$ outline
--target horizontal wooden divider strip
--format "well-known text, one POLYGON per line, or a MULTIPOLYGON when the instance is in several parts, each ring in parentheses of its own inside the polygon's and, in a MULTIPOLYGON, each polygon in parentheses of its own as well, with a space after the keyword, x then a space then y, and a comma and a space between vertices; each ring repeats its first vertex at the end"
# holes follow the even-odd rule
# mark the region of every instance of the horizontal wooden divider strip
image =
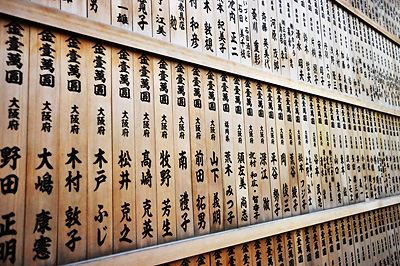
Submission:
POLYGON ((384 35, 389 39, 399 45, 400 45, 400 39, 395 35, 388 31, 382 27, 376 22, 364 14, 358 9, 353 7, 348 3, 343 0, 332 0, 344 8, 351 13, 356 16, 375 29, 384 35))
POLYGON ((187 239, 159 245, 102 257, 71 264, 69 265, 86 265, 90 266, 101 265, 123 266, 128 265, 157 265, 182 259, 224 248, 279 234, 322 223, 389 206, 400 203, 400 195, 346 206, 307 214, 240 228, 187 239))
POLYGON ((16 17, 49 26, 117 44, 164 56, 205 67, 218 71, 224 72, 260 81, 269 83, 299 91, 328 98, 334 100, 347 103, 385 113, 400 116, 400 112, 399 108, 385 106, 363 101, 363 100, 334 91, 322 88, 275 74, 270 73, 258 68, 247 66, 224 59, 198 52, 191 49, 166 42, 158 40, 110 25, 94 21, 90 19, 24 0, 0 0, 0 13, 16 17))

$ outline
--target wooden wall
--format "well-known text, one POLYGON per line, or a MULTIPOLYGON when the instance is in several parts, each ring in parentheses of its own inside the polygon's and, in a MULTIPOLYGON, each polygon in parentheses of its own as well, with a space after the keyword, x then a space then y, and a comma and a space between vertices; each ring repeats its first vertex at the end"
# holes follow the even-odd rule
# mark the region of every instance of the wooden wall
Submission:
POLYGON ((399 85, 400 53, 397 14, 398 1, 368 2, 263 0, 213 1, 50 1, 0 0, 0 68, 1 78, 0 147, 0 261, 8 265, 48 265, 82 262, 87 263, 197 265, 336 265, 396 264, 399 260, 398 209, 400 189, 399 85), (95 259, 113 254, 118 256, 95 259))

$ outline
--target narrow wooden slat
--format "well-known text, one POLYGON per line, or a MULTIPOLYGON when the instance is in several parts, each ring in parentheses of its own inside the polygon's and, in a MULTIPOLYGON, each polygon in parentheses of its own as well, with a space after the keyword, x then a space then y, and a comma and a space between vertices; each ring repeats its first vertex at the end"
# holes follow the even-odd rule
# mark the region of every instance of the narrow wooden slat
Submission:
POLYGON ((172 65, 172 91, 173 113, 173 130, 175 147, 180 147, 174 149, 175 157, 174 165, 175 169, 176 186, 177 233, 177 239, 182 239, 194 236, 194 228, 193 209, 194 207, 192 193, 192 181, 190 177, 191 171, 190 137, 188 95, 188 78, 187 73, 190 69, 185 65, 174 63, 172 65))
POLYGON ((23 264, 24 219, 25 211, 25 191, 27 176, 26 170, 27 156, 27 141, 28 137, 27 133, 28 123, 27 117, 28 111, 28 88, 29 72, 28 68, 29 56, 29 35, 30 31, 29 26, 18 21, 13 21, 5 19, 0 19, 0 39, 5 42, 0 49, 0 57, 2 60, 0 67, 0 73, 6 73, 6 78, 0 79, 0 84, 1 88, 0 93, 0 122, 0 144, 1 156, 0 177, 1 182, 0 215, 3 218, 1 224, 10 225, 12 230, 7 230, 0 239, 0 245, 7 247, 14 251, 3 255, 3 263, 6 265, 19 264, 23 264), (11 47, 12 42, 17 45, 11 47))
POLYGON ((87 225, 87 208, 88 144, 87 111, 88 113, 87 100, 88 98, 87 81, 89 62, 88 57, 90 50, 87 40, 68 35, 61 34, 61 73, 60 96, 63 100, 60 103, 60 136, 59 173, 60 178, 59 182, 58 239, 58 263, 63 264, 86 259, 87 225))
POLYGON ((88 81, 87 92, 88 110, 87 114, 88 138, 92 141, 88 141, 88 184, 87 195, 88 207, 87 230, 88 234, 87 255, 89 259, 103 255, 111 254, 113 250, 113 239, 112 234, 113 230, 112 179, 113 181, 112 164, 113 160, 112 145, 112 118, 111 99, 112 89, 111 80, 112 76, 111 47, 103 43, 88 42, 88 81))
POLYGON ((134 68, 133 63, 134 59, 133 52, 119 47, 112 47, 112 86, 111 91, 112 97, 112 110, 113 116, 112 123, 113 139, 112 143, 113 153, 113 181, 113 252, 120 252, 131 249, 136 248, 136 226, 135 189, 136 185, 135 180, 135 150, 134 111, 133 78, 134 68))
POLYGON ((58 173, 59 135, 59 117, 57 113, 59 109, 60 69, 60 34, 54 31, 50 31, 44 28, 30 27, 30 52, 28 130, 28 147, 26 193, 26 202, 25 221, 24 264, 41 265, 46 263, 55 264, 57 256, 57 238, 58 186, 59 178, 58 173))

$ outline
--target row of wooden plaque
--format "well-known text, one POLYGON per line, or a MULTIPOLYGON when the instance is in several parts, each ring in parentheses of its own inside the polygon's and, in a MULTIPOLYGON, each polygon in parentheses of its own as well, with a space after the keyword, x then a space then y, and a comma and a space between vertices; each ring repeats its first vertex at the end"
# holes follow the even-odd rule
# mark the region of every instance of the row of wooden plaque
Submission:
MULTIPOLYGON (((158 39, 187 47, 200 52, 261 69, 310 84, 339 92, 386 106, 399 106, 399 76, 400 48, 397 44, 345 9, 334 1, 326 0, 314 1, 306 0, 185 0, 156 1, 138 0, 80 0, 62 1, 36 0, 40 2, 70 12, 158 39)), ((395 22, 391 16, 396 16, 398 1, 384 1, 375 3, 371 1, 351 1, 353 6, 357 6, 363 11, 372 9, 377 19, 386 24, 395 22), (380 14, 381 6, 387 7, 390 11, 380 14)))
POLYGON ((62 264, 253 224, 380 198, 400 193, 399 166, 400 141, 399 134, 400 118, 386 114, 274 86, 131 50, 49 28, 32 25, 2 17, 0 21, 0 103, 0 156, 0 261, 9 264, 62 264))
POLYGON ((243 244, 184 259, 163 265, 176 266, 211 265, 219 266, 224 265, 272 265, 369 265, 373 266, 382 265, 400 265, 400 243, 399 230, 400 226, 399 205, 389 207, 312 226, 243 244))

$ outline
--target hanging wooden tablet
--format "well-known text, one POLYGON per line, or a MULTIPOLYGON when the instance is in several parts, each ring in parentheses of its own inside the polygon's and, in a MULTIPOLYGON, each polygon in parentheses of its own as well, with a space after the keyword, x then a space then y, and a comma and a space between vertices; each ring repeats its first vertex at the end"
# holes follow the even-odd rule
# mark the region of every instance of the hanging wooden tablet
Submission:
POLYGON ((229 57, 228 31, 227 26, 228 28, 228 15, 227 8, 226 4, 227 0, 214 0, 215 12, 215 23, 217 26, 215 30, 216 38, 215 36, 216 55, 221 58, 228 59, 229 57))
POLYGON ((395 240, 397 248, 397 253, 395 256, 395 257, 400 258, 400 244, 399 227, 399 215, 398 211, 399 209, 399 205, 397 204, 392 206, 393 222, 394 228, 394 232, 395 240))
POLYGON ((327 224, 325 223, 323 223, 318 226, 319 232, 319 239, 320 251, 321 261, 322 265, 328 265, 330 262, 329 258, 330 260, 328 249, 328 243, 327 224))
POLYGON ((87 1, 85 0, 76 0, 74 1, 61 1, 61 10, 75 14, 80 16, 85 17, 87 16, 87 1))
POLYGON ((385 217, 384 216, 383 209, 378 209, 377 212, 378 220, 379 220, 378 224, 380 225, 381 243, 381 248, 383 255, 383 261, 388 265, 390 265, 390 255, 388 239, 386 227, 385 217))
POLYGON ((239 264, 240 256, 240 251, 239 246, 231 246, 233 247, 228 247, 226 253, 227 253, 226 257, 227 259, 223 265, 237 265, 239 264))
POLYGON ((353 187, 349 182, 350 170, 347 166, 348 145, 346 136, 347 130, 346 120, 343 114, 344 110, 342 104, 335 102, 335 106, 334 111, 335 112, 334 119, 336 126, 337 146, 338 150, 337 151, 339 162, 339 167, 340 177, 342 188, 343 205, 348 205, 350 202, 350 187, 353 187))
POLYGON ((240 50, 240 62, 245 65, 251 66, 252 62, 251 47, 250 36, 249 11, 249 7, 248 0, 237 0, 238 30, 238 43, 240 50))
POLYGON ((369 217, 368 216, 368 212, 362 214, 362 229, 364 234, 364 238, 366 243, 366 253, 365 255, 367 260, 373 263, 374 263, 373 249, 372 246, 373 240, 369 230, 370 222, 368 221, 369 217))
POLYGON ((174 159, 176 199, 175 197, 176 204, 177 220, 177 239, 182 239, 194 236, 194 217, 193 219, 194 205, 192 191, 190 141, 189 112, 188 90, 189 82, 188 75, 189 67, 180 63, 171 62, 172 78, 172 97, 173 109, 172 107, 173 115, 172 124, 175 149, 174 147, 174 159))
POLYGON ((358 218, 357 215, 355 215, 350 217, 350 222, 352 225, 353 235, 354 247, 355 251, 354 249, 355 262, 358 264, 356 265, 361 264, 362 260, 362 252, 363 254, 362 248, 363 248, 359 234, 358 218))
POLYGON ((384 118, 384 123, 386 127, 386 139, 388 154, 387 162, 387 167, 389 174, 388 178, 389 186, 389 195, 393 195, 395 192, 395 183, 394 185, 395 179, 395 171, 393 167, 394 165, 393 160, 394 148, 392 144, 392 134, 393 136, 392 129, 392 125, 391 121, 390 116, 385 114, 384 118))
POLYGON ((309 171, 308 168, 309 167, 308 162, 306 164, 306 156, 305 151, 306 152, 303 142, 304 139, 308 148, 309 146, 309 141, 308 136, 303 136, 302 125, 301 109, 299 95, 295 90, 292 94, 293 112, 293 136, 295 137, 295 141, 296 155, 295 159, 297 162, 298 189, 298 202, 301 214, 308 213, 309 211, 309 205, 308 198, 309 200, 308 189, 308 184, 306 175, 306 171, 309 171), (307 138, 305 141, 305 137, 307 138))
MULTIPOLYGON (((324 64, 323 67, 323 73, 321 81, 324 80, 324 87, 328 89, 332 89, 331 73, 331 69, 329 53, 329 36, 328 23, 330 23, 330 19, 329 22, 327 17, 328 13, 330 17, 330 10, 327 10, 327 8, 328 4, 326 0, 320 0, 319 3, 320 30, 321 34, 321 42, 320 49, 321 51, 324 64)), ((320 71, 321 73, 321 68, 320 71)))
POLYGON ((353 148, 354 159, 356 175, 355 183, 357 183, 355 192, 355 197, 361 202, 365 201, 364 187, 364 183, 363 178, 361 166, 360 151, 360 145, 358 137, 358 131, 356 119, 356 114, 355 107, 350 105, 349 112, 351 123, 352 134, 353 148))
POLYGON ((269 265, 275 265, 275 258, 274 253, 275 255, 274 249, 275 251, 275 244, 274 246, 275 241, 274 238, 276 237, 266 237, 264 245, 265 245, 266 257, 266 261, 268 264, 269 265))
POLYGON ((134 59, 133 52, 112 46, 112 85, 111 92, 112 96, 113 130, 113 199, 114 235, 113 239, 114 243, 114 252, 119 252, 134 249, 136 245, 136 228, 135 224, 136 220, 135 195, 135 157, 134 116, 133 93, 133 76, 134 68, 133 63, 134 59))
POLYGON ((328 160, 329 160, 328 155, 328 150, 325 136, 324 115, 324 105, 319 97, 315 97, 314 101, 316 113, 316 123, 317 135, 316 135, 318 143, 319 158, 319 162, 321 182, 321 189, 324 206, 325 210, 333 207, 333 194, 330 190, 331 186, 329 185, 330 181, 330 174, 328 174, 329 169, 328 160))
POLYGON ((112 164, 113 160, 112 145, 112 126, 111 93, 112 95, 111 74, 112 65, 111 58, 111 47, 105 44, 92 42, 88 43, 89 53, 88 58, 90 66, 88 73, 88 119, 89 123, 88 136, 91 140, 88 144, 88 248, 88 258, 91 258, 112 253, 113 245, 113 217, 112 194, 112 164))
POLYGON ((285 247, 286 247, 284 256, 286 257, 286 263, 288 263, 290 265, 296 265, 295 247, 294 236, 292 231, 289 231, 284 234, 285 247))
POLYGON ((271 33, 270 38, 271 45, 270 43, 271 49, 271 68, 274 73, 281 73, 280 52, 280 44, 279 46, 280 41, 279 37, 280 33, 279 26, 279 22, 277 8, 277 4, 278 0, 271 0, 267 6, 267 10, 268 20, 270 24, 270 29, 271 33))
POLYGON ((115 26, 120 27, 127 30, 133 30, 133 18, 132 3, 134 2, 127 0, 113 0, 111 4, 111 24, 115 26))
POLYGON ((5 73, 5 77, 0 80, 1 87, 0 98, 1 107, 0 116, 0 129, 2 133, 0 140, 1 161, 0 168, 0 184, 1 194, 0 199, 1 203, 0 208, 1 224, 5 226, 0 239, 0 244, 7 252, 2 253, 2 262, 6 265, 21 265, 23 261, 25 201, 25 189, 27 177, 26 166, 27 160, 28 96, 28 81, 29 47, 30 33, 29 26, 18 21, 12 21, 8 19, 0 19, 1 30, 0 31, 0 38, 3 42, 0 48, 0 57, 3 61, 0 65, 0 72, 5 73))
POLYGON ((320 233, 319 227, 318 225, 314 225, 310 227, 311 240, 313 247, 313 255, 312 259, 315 264, 319 265, 322 263, 321 252, 320 233))
MULTIPOLYGON (((311 152, 312 138, 310 127, 309 105, 305 94, 301 93, 299 96, 300 121, 301 131, 300 138, 298 135, 297 137, 302 140, 303 150, 303 160, 300 160, 299 155, 297 156, 298 158, 299 171, 301 174, 301 161, 303 161, 304 171, 305 176, 306 180, 306 193, 307 197, 306 202, 308 207, 303 208, 306 212, 307 208, 311 213, 317 209, 317 203, 316 190, 313 178, 314 173, 313 162, 314 159, 311 152)), ((301 151, 299 151, 296 146, 296 150, 298 154, 301 151)), ((300 189, 302 187, 300 183, 300 189)), ((295 114, 296 112, 296 107, 295 108, 295 114)), ((295 105, 297 103, 294 101, 295 105)), ((296 122, 297 124, 297 117, 296 122)), ((302 202, 303 205, 303 199, 302 202)))
POLYGON ((311 150, 312 165, 313 177, 312 176, 315 190, 316 200, 316 209, 321 211, 324 207, 323 202, 324 202, 323 198, 321 182, 320 173, 320 157, 318 149, 318 141, 317 128, 316 124, 317 122, 316 111, 314 103, 314 98, 311 96, 307 96, 307 104, 309 107, 309 123, 311 150))
POLYGON ((214 15, 216 11, 215 8, 215 0, 203 0, 201 1, 202 11, 202 18, 203 30, 202 34, 203 38, 203 43, 201 44, 203 47, 203 52, 208 53, 206 54, 216 55, 216 28, 215 17, 214 15))
POLYGON ((202 3, 198 0, 190 1, 186 1, 187 23, 187 29, 188 47, 198 51, 203 51, 203 41, 204 41, 202 17, 202 3))
POLYGON ((342 64, 346 70, 344 73, 345 77, 344 78, 344 92, 348 94, 353 95, 354 91, 353 88, 354 80, 356 79, 356 75, 355 68, 353 64, 354 60, 354 45, 353 47, 354 42, 353 40, 351 20, 350 13, 345 11, 342 7, 341 11, 342 13, 342 22, 344 41, 344 58, 342 58, 342 64))
POLYGON ((360 108, 361 115, 361 119, 360 121, 362 125, 361 126, 362 131, 361 132, 364 144, 365 150, 365 161, 367 173, 368 191, 369 195, 368 196, 369 200, 371 200, 375 199, 376 191, 375 171, 375 167, 373 161, 373 157, 372 153, 373 153, 370 141, 370 121, 369 117, 368 110, 364 108, 360 108))
POLYGON ((299 179, 297 169, 297 159, 296 148, 295 135, 293 123, 293 117, 294 117, 292 109, 292 92, 289 90, 285 90, 284 95, 284 101, 285 109, 284 107, 285 127, 286 128, 285 133, 286 145, 288 145, 287 156, 287 162, 289 169, 289 183, 291 203, 291 207, 292 215, 296 215, 300 214, 300 210, 299 187, 299 179))
POLYGON ((272 72, 272 56, 271 52, 272 36, 272 30, 269 19, 269 12, 268 8, 269 4, 267 1, 258 0, 258 21, 259 31, 258 35, 260 36, 259 44, 259 48, 261 57, 261 65, 263 69, 269 72, 272 72))
POLYGON ((238 16, 238 10, 237 1, 235 0, 228 0, 226 1, 227 23, 227 29, 228 51, 228 57, 230 61, 236 62, 240 62, 241 57, 241 53, 239 43, 239 32, 238 23, 239 25, 238 16))
POLYGON ((274 242, 273 244, 275 248, 275 265, 286 265, 287 257, 287 247, 285 242, 285 238, 283 234, 280 234, 273 237, 274 242))
POLYGON ((165 1, 162 0, 158 1, 151 1, 151 11, 152 23, 151 21, 152 29, 152 37, 156 39, 162 40, 168 42, 170 42, 170 22, 169 1, 165 1))
POLYGON ((280 72, 284 77, 289 77, 290 73, 289 66, 289 51, 288 42, 287 29, 286 4, 285 0, 275 0, 276 16, 277 30, 279 45, 279 52, 278 56, 280 59, 280 72))
POLYGON ((260 169, 260 176, 259 183, 261 194, 259 201, 261 213, 261 221, 268 221, 272 220, 273 215, 271 182, 270 163, 268 159, 268 143, 267 128, 265 122, 266 117, 267 113, 264 101, 264 94, 265 92, 263 84, 257 83, 255 86, 254 94, 251 96, 255 97, 254 101, 255 107, 256 105, 255 112, 256 124, 255 131, 255 140, 259 145, 256 146, 256 150, 259 158, 258 162, 260 169))
POLYGON ((155 154, 156 158, 155 162, 157 191, 157 209, 158 243, 165 243, 176 239, 176 226, 177 228, 176 217, 175 168, 173 162, 175 162, 174 141, 174 136, 172 132, 173 116, 172 112, 173 108, 171 97, 171 82, 172 74, 170 61, 163 58, 153 58, 154 88, 154 101, 155 141, 156 152, 155 154))
POLYGON ((309 59, 310 65, 306 66, 307 72, 307 82, 314 85, 319 86, 318 71, 318 58, 317 53, 318 53, 317 49, 316 30, 316 21, 315 21, 313 4, 311 0, 307 0, 306 7, 307 5, 307 12, 308 26, 310 42, 310 61, 309 59))
POLYGON ((332 2, 331 9, 331 16, 332 20, 331 22, 333 38, 334 55, 336 67, 336 75, 337 89, 339 92, 343 92, 343 69, 341 63, 341 54, 342 50, 341 46, 342 38, 341 19, 339 9, 337 5, 337 4, 332 2))
MULTIPOLYGON (((26 193, 26 202, 30 202, 25 206, 25 221, 24 264, 34 265, 47 263, 55 265, 57 256, 57 241, 58 181, 59 168, 57 163, 59 152, 59 118, 56 114, 59 109, 60 67, 60 46, 61 38, 59 33, 42 28, 30 27, 30 53, 28 126, 28 145, 26 193)), ((6 43, 22 52, 22 40, 14 34, 14 38, 6 43)), ((22 73, 9 73, 6 78, 16 81, 23 82, 22 73)), ((5 214, 4 219, 9 223, 15 219, 12 214, 5 214)), ((11 152, 18 154, 18 149, 11 147, 11 152)), ((7 151, 2 148, 2 156, 7 151)))
POLYGON ((278 157, 279 156, 278 151, 276 124, 275 116, 276 118, 274 100, 276 92, 276 87, 272 87, 271 85, 267 85, 264 92, 265 98, 265 104, 267 113, 266 116, 266 131, 267 139, 269 164, 269 168, 271 179, 271 201, 273 213, 273 219, 277 219, 282 217, 282 209, 281 186, 281 182, 278 157))
POLYGON ((353 124, 354 122, 353 129, 355 129, 356 136, 355 134, 356 143, 358 144, 358 153, 356 156, 358 164, 358 172, 360 176, 359 179, 360 191, 360 195, 361 201, 369 200, 369 184, 367 178, 365 158, 365 147, 362 136, 362 132, 360 117, 360 113, 359 109, 356 107, 352 110, 353 116, 353 124))
POLYGON ((345 170, 346 177, 348 196, 348 200, 349 204, 353 204, 355 201, 354 193, 353 174, 353 169, 351 165, 351 156, 350 151, 351 153, 350 139, 347 120, 346 109, 346 105, 342 103, 340 105, 340 118, 342 125, 342 132, 343 150, 344 154, 343 163, 345 167, 346 171, 345 170))
POLYGON ((196 263, 194 265, 198 266, 201 265, 210 266, 210 257, 209 253, 205 254, 201 254, 197 256, 193 257, 193 261, 196 263))
POLYGON ((134 0, 132 4, 133 16, 133 31, 147 36, 152 36, 152 4, 151 0, 150 2, 142 0, 134 0))
POLYGON ((187 46, 187 28, 186 5, 185 0, 168 0, 169 6, 169 20, 170 24, 165 26, 170 29, 170 42, 176 44, 183 46, 187 46))
POLYGON ((337 196, 339 193, 341 196, 341 189, 340 180, 336 177, 334 169, 334 163, 332 147, 332 143, 330 138, 332 133, 330 130, 330 108, 329 103, 326 99, 322 99, 323 117, 324 133, 325 137, 324 137, 326 144, 326 152, 327 150, 326 158, 326 162, 327 166, 326 169, 326 173, 328 177, 328 184, 329 198, 331 202, 331 206, 334 207, 338 206, 338 203, 339 200, 337 196), (339 186, 338 183, 336 183, 339 182, 339 186))
POLYGON ((226 255, 227 257, 227 249, 223 249, 221 250, 217 250, 210 253, 210 265, 215 266, 219 266, 223 265, 224 262, 225 264, 227 260, 226 255))
POLYGON ((211 232, 223 231, 223 221, 224 217, 223 202, 224 197, 223 194, 223 183, 221 171, 221 163, 223 158, 221 156, 221 149, 219 115, 218 101, 219 95, 217 89, 217 80, 219 74, 209 71, 203 78, 204 89, 203 94, 208 96, 205 99, 205 132, 207 141, 206 156, 208 167, 208 171, 206 174, 208 177, 210 204, 209 203, 210 213, 211 232))
POLYGON ((392 223, 392 216, 390 206, 383 209, 383 216, 385 220, 387 235, 387 239, 389 250, 389 255, 390 263, 391 265, 395 265, 397 263, 397 259, 395 259, 395 255, 397 254, 397 246, 395 241, 393 224, 392 223))
POLYGON ((337 68, 335 58, 335 44, 334 40, 335 36, 334 36, 332 20, 333 20, 332 7, 332 3, 329 1, 325 1, 325 12, 326 18, 325 23, 327 34, 328 55, 329 59, 329 60, 326 62, 330 64, 329 68, 330 70, 330 75, 331 89, 337 91, 338 89, 337 74, 337 68))
POLYGON ((303 34, 306 30, 304 26, 303 19, 303 14, 305 14, 303 8, 298 0, 292 0, 293 18, 293 24, 294 22, 293 34, 295 57, 293 60, 293 64, 294 68, 295 76, 294 78, 300 81, 304 81, 304 65, 305 53, 304 49, 305 47, 303 39, 303 34))
POLYGON ((342 258, 342 262, 344 265, 348 264, 349 266, 349 258, 350 260, 349 252, 348 239, 347 241, 346 229, 347 231, 345 220, 346 219, 342 218, 337 220, 338 222, 338 230, 340 231, 339 234, 341 238, 341 242, 342 258))
POLYGON ((382 114, 377 112, 376 113, 376 121, 378 132, 379 156, 379 160, 381 173, 380 180, 382 188, 382 196, 387 196, 389 188, 388 187, 387 175, 386 164, 386 153, 387 153, 385 145, 386 141, 385 140, 384 128, 382 118, 382 114))
POLYGON ((290 168, 288 154, 289 141, 287 137, 286 118, 284 114, 285 102, 285 90, 279 87, 275 91, 274 99, 276 112, 276 138, 278 149, 277 155, 277 159, 279 166, 281 188, 282 210, 282 217, 290 217, 292 214, 292 203, 290 187, 290 168))
POLYGON ((249 243, 251 250, 251 260, 250 265, 262 265, 263 262, 266 261, 266 254, 265 247, 263 244, 263 239, 259 240, 256 240, 252 242, 249 243))
POLYGON ((295 24, 293 1, 291 0, 283 0, 284 7, 286 18, 286 27, 288 54, 288 58, 289 76, 293 79, 297 79, 297 69, 295 69, 295 64, 297 60, 296 44, 295 39, 295 28, 297 27, 297 23, 295 24))
POLYGON ((399 145, 399 127, 398 118, 393 116, 391 116, 393 127, 392 125, 393 136, 392 141, 394 149, 394 154, 392 155, 393 159, 393 167, 395 171, 394 182, 394 186, 395 194, 399 194, 400 192, 400 179, 399 175, 400 167, 399 162, 400 164, 399 152, 400 154, 399 145))
POLYGON ((317 66, 313 65, 313 69, 314 73, 317 72, 318 76, 318 86, 324 87, 326 86, 325 73, 325 68, 323 51, 322 30, 320 14, 320 10, 319 1, 314 1, 313 6, 314 19, 315 27, 315 44, 317 60, 317 66))
POLYGON ((379 231, 377 227, 377 223, 376 218, 373 211, 371 211, 368 213, 369 231, 371 239, 372 254, 373 260, 374 262, 379 263, 380 258, 380 254, 378 252, 378 233, 379 231))
POLYGON ((365 117, 362 116, 363 112, 363 110, 362 109, 357 107, 356 110, 356 119, 358 131, 358 135, 360 147, 360 153, 361 167, 363 178, 364 190, 364 194, 365 200, 369 201, 371 198, 372 191, 371 189, 372 185, 369 180, 368 174, 369 172, 367 162, 368 151, 368 147, 366 141, 366 140, 363 135, 363 124, 361 123, 365 122, 365 117))
POLYGON ((86 220, 88 219, 87 215, 88 167, 88 130, 87 126, 88 101, 88 94, 87 85, 88 69, 91 65, 88 59, 88 55, 90 52, 87 41, 72 35, 63 35, 61 37, 61 71, 60 96, 63 100, 60 104, 60 129, 59 180, 59 207, 58 211, 59 215, 58 224, 58 263, 63 264, 86 259, 87 228, 86 220))
POLYGON ((201 70, 196 67, 193 67, 188 74, 189 90, 189 100, 191 143, 192 184, 194 208, 194 219, 195 235, 209 234, 210 228, 209 198, 208 179, 206 173, 208 173, 208 167, 207 163, 204 159, 207 154, 205 129, 206 125, 204 115, 205 105, 203 83, 204 79, 205 71, 201 70))
POLYGON ((234 132, 232 118, 232 112, 234 112, 233 105, 234 97, 230 79, 232 78, 223 74, 219 74, 217 83, 218 91, 218 100, 220 113, 219 116, 220 129, 221 149, 221 172, 221 177, 223 181, 224 192, 223 201, 223 209, 224 211, 223 216, 224 226, 225 230, 237 227, 237 216, 236 193, 236 179, 233 173, 236 163, 233 159, 233 136, 234 132))
POLYGON ((134 56, 134 99, 138 99, 134 111, 135 115, 134 119, 135 123, 135 160, 136 172, 135 176, 136 188, 136 212, 137 220, 136 222, 137 248, 153 245, 157 243, 158 230, 157 221, 157 195, 156 191, 157 187, 156 171, 157 157, 155 144, 156 138, 154 114, 154 101, 156 101, 153 91, 153 60, 146 54, 141 54, 135 53, 134 56))
POLYGON ((243 84, 244 86, 243 96, 244 130, 244 137, 246 149, 247 165, 248 188, 249 194, 249 203, 250 211, 249 209, 250 223, 253 224, 258 223, 266 220, 265 216, 261 217, 262 203, 261 180, 261 166, 259 162, 259 152, 257 148, 261 146, 260 139, 256 134, 258 130, 258 125, 256 117, 257 115, 256 91, 255 84, 249 80, 245 80, 243 84))
POLYGON ((340 74, 341 88, 338 89, 343 93, 348 94, 348 86, 349 88, 348 79, 348 75, 352 73, 351 72, 349 68, 348 70, 346 63, 345 65, 345 60, 346 54, 349 50, 347 46, 347 35, 346 31, 347 27, 346 19, 343 15, 343 8, 337 4, 336 9, 336 14, 337 28, 339 36, 338 42, 339 46, 339 53, 337 56, 337 62, 338 68, 341 72, 340 74))
POLYGON ((365 28, 366 36, 364 37, 366 53, 366 61, 367 63, 365 71, 366 81, 367 82, 366 87, 366 97, 369 101, 373 101, 373 98, 371 97, 373 82, 372 68, 373 62, 373 56, 371 42, 371 34, 372 28, 370 27, 366 24, 364 24, 365 28))
POLYGON ((328 101, 327 103, 327 107, 329 111, 328 115, 329 127, 330 136, 326 136, 328 138, 330 137, 331 151, 330 157, 332 158, 331 165, 331 178, 333 177, 335 182, 332 184, 335 188, 336 193, 335 195, 337 206, 348 205, 347 188, 347 184, 346 175, 343 157, 344 157, 343 150, 343 141, 341 132, 342 130, 340 119, 340 117, 336 122, 335 118, 339 113, 338 102, 328 101), (344 186, 343 181, 345 184, 344 186))
POLYGON ((356 203, 360 201, 359 178, 358 180, 357 166, 356 155, 357 150, 355 148, 356 144, 354 139, 355 135, 352 124, 352 112, 351 110, 352 106, 346 104, 345 109, 345 114, 347 126, 348 143, 349 147, 349 154, 348 161, 350 168, 351 178, 348 180, 351 180, 352 184, 352 193, 353 197, 351 202, 352 202, 356 203))
POLYGON ((232 114, 233 143, 233 154, 232 158, 235 162, 235 167, 233 170, 233 174, 236 179, 236 198, 238 222, 238 227, 250 224, 249 209, 249 187, 247 169, 247 162, 245 146, 245 131, 243 109, 244 111, 243 98, 243 81, 236 77, 230 79, 232 90, 233 92, 232 99, 234 99, 234 108, 232 114))
POLYGON ((236 246, 236 249, 239 250, 239 256, 238 265, 248 266, 251 265, 251 256, 252 258, 250 243, 246 243, 236 246))
MULTIPOLYGON (((262 66, 262 59, 263 57, 262 52, 261 34, 262 36, 261 29, 260 13, 261 14, 259 7, 261 5, 258 3, 263 0, 257 1, 259 0, 248 0, 248 6, 249 24, 251 47, 251 51, 252 65, 261 68, 262 66)), ((264 3, 265 6, 265 0, 264 3)))
POLYGON ((306 265, 313 265, 313 245, 312 240, 311 227, 305 227, 304 230, 304 239, 305 255, 305 259, 306 265))
POLYGON ((375 160, 375 165, 377 170, 376 174, 377 186, 377 192, 378 198, 384 197, 383 170, 381 156, 382 152, 383 152, 380 145, 379 136, 379 129, 377 121, 377 112, 373 111, 372 110, 371 115, 370 115, 373 133, 372 143, 372 147, 375 151, 374 162, 375 160))
POLYGON ((88 0, 87 3, 87 17, 94 20, 104 23, 109 24, 111 24, 111 1, 107 0, 88 0))
POLYGON ((337 258, 337 264, 339 265, 343 265, 344 263, 343 250, 343 244, 342 246, 343 239, 340 228, 340 221, 341 220, 337 219, 331 222, 328 222, 328 227, 330 223, 331 228, 330 228, 332 236, 329 236, 329 228, 328 231, 328 237, 332 237, 332 244, 330 238, 329 241, 329 254, 330 258, 333 252, 333 256, 337 258))
POLYGON ((347 248, 348 248, 349 263, 352 264, 356 264, 356 248, 354 240, 354 231, 353 227, 352 218, 351 216, 344 218, 346 227, 346 231, 348 244, 347 248))
POLYGON ((294 242, 295 260, 295 264, 299 266, 304 265, 306 265, 305 247, 304 234, 304 229, 298 229, 295 231, 293 231, 294 237, 294 242))

